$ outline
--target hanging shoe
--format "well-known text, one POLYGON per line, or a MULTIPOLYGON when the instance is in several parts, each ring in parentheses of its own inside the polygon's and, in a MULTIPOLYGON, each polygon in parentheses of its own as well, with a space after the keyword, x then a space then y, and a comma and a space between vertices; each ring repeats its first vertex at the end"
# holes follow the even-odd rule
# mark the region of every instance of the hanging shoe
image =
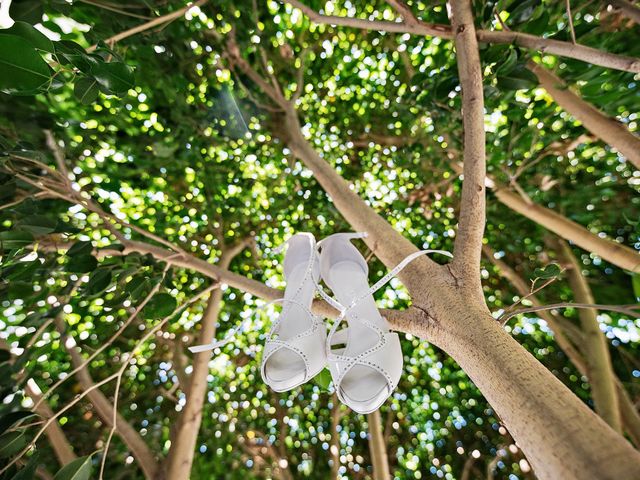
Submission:
POLYGON ((368 268, 366 260, 349 240, 366 237, 366 233, 339 233, 330 236, 320 242, 320 268, 323 281, 331 289, 337 300, 336 306, 342 312, 331 329, 326 342, 326 354, 334 385, 339 399, 356 412, 364 414, 377 410, 395 390, 402 372, 403 357, 398 334, 391 332, 387 320, 381 316, 372 295, 415 258, 428 253, 436 252, 451 256, 448 252, 429 250, 420 251, 410 255, 371 288, 368 282, 368 268), (338 331, 338 327, 346 317, 348 326, 338 331))
POLYGON ((261 367, 261 375, 265 383, 278 392, 288 391, 310 380, 326 366, 325 342, 326 338, 326 328, 322 319, 311 312, 311 306, 315 293, 320 271, 315 239, 310 233, 299 233, 290 238, 279 250, 288 245, 284 261, 284 272, 287 284, 282 302, 284 308, 268 334, 263 353, 261 367))

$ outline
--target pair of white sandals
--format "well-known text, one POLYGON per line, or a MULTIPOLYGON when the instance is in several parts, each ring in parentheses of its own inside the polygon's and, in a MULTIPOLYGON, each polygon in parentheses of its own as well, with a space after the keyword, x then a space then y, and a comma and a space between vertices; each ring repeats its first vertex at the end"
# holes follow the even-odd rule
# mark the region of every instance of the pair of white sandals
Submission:
POLYGON ((282 303, 284 307, 266 340, 261 367, 262 379, 276 392, 288 391, 308 381, 328 366, 338 398, 356 412, 366 414, 377 410, 395 390, 402 372, 403 357, 398 333, 390 332, 388 321, 381 316, 372 295, 384 285, 399 271, 415 258, 431 251, 425 250, 411 255, 373 286, 368 285, 368 263, 349 240, 366 237, 366 233, 340 233, 329 236, 317 244, 310 233, 298 233, 285 242, 288 247, 284 262, 284 269, 287 285, 282 303), (324 320, 311 312, 311 305, 316 291, 341 313, 327 335, 324 320), (331 290, 336 299, 327 295, 318 283, 320 277, 331 290), (344 318, 349 326, 338 331, 344 318))
MULTIPOLYGON (((408 264, 419 256, 435 252, 450 256, 448 252, 436 250, 423 250, 410 255, 373 286, 368 285, 368 266, 364 258, 349 240, 366 237, 366 233, 340 233, 332 235, 317 243, 311 233, 297 233, 276 250, 276 254, 288 245, 284 261, 284 271, 287 284, 283 298, 275 301, 283 303, 283 310, 272 326, 265 343, 261 365, 261 375, 266 384, 278 392, 289 391, 310 380, 328 366, 338 398, 356 412, 366 414, 377 410, 395 390, 402 372, 403 358, 398 334, 390 331, 388 321, 381 316, 372 295, 408 264), (340 313, 328 334, 324 320, 310 311, 316 291, 340 313), (334 294, 335 299, 325 293, 318 283, 321 278, 334 294), (345 318, 348 326, 338 331, 345 318)), ((208 345, 190 347, 191 352, 199 352, 222 346, 230 341, 235 332, 225 339, 208 345)))

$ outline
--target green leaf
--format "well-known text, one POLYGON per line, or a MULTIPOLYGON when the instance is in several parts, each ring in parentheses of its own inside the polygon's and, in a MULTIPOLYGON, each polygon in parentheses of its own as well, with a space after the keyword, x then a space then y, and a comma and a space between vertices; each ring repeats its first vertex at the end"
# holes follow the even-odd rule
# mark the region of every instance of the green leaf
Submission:
POLYGON ((133 70, 124 63, 115 62, 109 63, 97 63, 91 67, 91 73, 100 85, 107 93, 122 94, 134 86, 134 81, 133 70))
POLYGON ((518 53, 516 49, 512 48, 509 52, 507 58, 500 64, 496 70, 497 75, 505 75, 509 73, 515 66, 518 58, 518 53))
POLYGON ((145 316, 152 319, 163 318, 171 314, 177 308, 177 303, 174 297, 167 293, 160 293, 151 298, 144 308, 145 316))
POLYGON ((86 273, 95 270, 98 264, 97 259, 91 255, 79 255, 77 256, 72 256, 68 263, 66 265, 66 271, 70 273, 86 273))
POLYGON ((326 367, 314 377, 314 381, 320 388, 327 391, 332 381, 331 373, 326 367))
POLYGON ((83 77, 76 81, 74 87, 74 95, 82 104, 87 105, 93 103, 97 99, 99 92, 99 88, 97 80, 93 78, 89 77, 83 77))
POLYGON ((27 443, 27 439, 25 435, 24 431, 12 431, 4 434, 0 437, 0 458, 5 458, 13 455, 17 453, 24 448, 27 443))
POLYGON ((10 94, 33 94, 44 87, 50 81, 50 70, 47 64, 33 46, 22 38, 15 35, 5 34, 0 34, 0 69, 2 73, 0 77, 0 91, 10 94))
POLYGON ((67 251, 66 255, 71 257, 79 255, 88 255, 93 251, 93 247, 91 241, 79 241, 74 243, 71 248, 67 251))
POLYGON ((535 88, 538 84, 536 75, 521 64, 512 69, 509 73, 503 76, 498 75, 497 82, 499 87, 504 90, 518 90, 535 88))
POLYGON ((640 274, 636 273, 632 275, 632 285, 635 297, 640 301, 640 274))
POLYGON ((56 473, 53 480, 89 480, 91 476, 92 465, 91 456, 84 456, 86 457, 81 457, 69 463, 56 473))
POLYGON ((112 278, 112 274, 110 269, 106 268, 99 268, 90 274, 89 280, 85 287, 86 291, 89 295, 94 295, 99 293, 103 291, 108 288, 111 283, 112 278))
POLYGON ((33 237, 31 233, 24 231, 7 231, 3 232, 0 232, 0 247, 4 250, 9 250, 23 247, 33 242, 33 237))
POLYGON ((550 279, 558 276, 561 272, 559 265, 553 263, 548 265, 541 269, 534 269, 534 277, 541 279, 550 279))
POLYGON ((57 224, 57 220, 41 215, 34 215, 23 218, 18 224, 19 228, 32 234, 35 236, 44 235, 55 231, 57 224))
POLYGON ((37 49, 52 53, 54 52, 54 46, 50 39, 48 38, 41 32, 28 23, 17 20, 11 28, 2 31, 3 34, 8 34, 15 35, 24 39, 32 46, 37 49))
POLYGON ((21 410, 12 412, 0 417, 0 434, 4 434, 8 429, 18 422, 31 416, 35 416, 34 412, 27 410, 21 410))
POLYGON ((517 24, 523 23, 529 21, 533 17, 536 12, 536 7, 540 4, 540 0, 526 0, 520 2, 513 10, 510 14, 509 20, 517 24))
POLYGON ((10 9, 11 17, 16 21, 23 21, 30 24, 34 24, 39 23, 42 19, 44 11, 44 3, 40 0, 31 0, 29 1, 14 1, 10 9))
POLYGON ((55 43, 56 56, 63 65, 70 64, 74 66, 84 73, 88 73, 93 65, 98 63, 99 59, 92 55, 86 53, 86 51, 78 44, 72 41, 67 40, 63 40, 55 43))

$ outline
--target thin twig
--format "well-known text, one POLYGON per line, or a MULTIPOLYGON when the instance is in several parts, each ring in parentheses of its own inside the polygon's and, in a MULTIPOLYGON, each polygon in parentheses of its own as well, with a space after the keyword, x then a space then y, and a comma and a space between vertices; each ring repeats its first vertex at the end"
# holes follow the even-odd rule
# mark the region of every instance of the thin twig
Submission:
POLYGON ((570 0, 565 0, 567 17, 568 17, 568 22, 573 45, 577 44, 573 21, 571 10, 570 0))
POLYGON ((133 17, 145 20, 149 20, 153 17, 150 17, 126 11, 107 4, 91 1, 93 0, 78 0, 81 2, 117 13, 127 16, 133 17))
POLYGON ((577 308, 604 310, 619 312, 633 317, 640 318, 640 312, 636 311, 636 310, 640 309, 640 304, 622 305, 584 304, 586 303, 558 303, 541 306, 530 307, 517 310, 510 313, 501 315, 497 320, 504 325, 508 320, 514 316, 527 313, 556 309, 577 308))
POLYGON ((506 309, 503 313, 500 318, 507 316, 513 311, 514 307, 521 303, 523 301, 533 296, 538 292, 545 288, 552 283, 558 279, 560 274, 564 271, 564 269, 559 272, 557 276, 550 279, 545 282, 537 288, 533 289, 533 284, 530 293, 520 298, 513 304, 506 309))
POLYGON ((108 340, 104 343, 95 351, 81 364, 75 368, 68 374, 59 380, 50 388, 45 392, 44 392, 36 405, 36 407, 47 398, 65 381, 84 368, 103 351, 111 345, 118 338, 123 334, 126 329, 134 320, 151 299, 157 292, 162 284, 167 272, 170 267, 168 262, 163 271, 162 278, 151 290, 139 305, 135 308, 133 312, 129 317, 108 340))
MULTIPOLYGON (((201 6, 209 0, 199 0, 178 10, 154 19, 150 21, 110 37, 103 42, 112 45, 124 39, 150 29, 162 24, 169 22, 184 15, 187 11, 196 6, 201 6)), ((87 52, 91 53, 96 50, 97 45, 92 46, 87 48, 87 52)))
POLYGON ((29 444, 20 452, 15 456, 13 460, 0 470, 0 475, 7 471, 12 466, 35 445, 38 439, 40 438, 47 428, 50 425, 61 415, 77 403, 89 393, 116 378, 117 374, 113 374, 77 395, 73 400, 59 411, 53 415, 45 422, 43 426, 35 435, 29 444))

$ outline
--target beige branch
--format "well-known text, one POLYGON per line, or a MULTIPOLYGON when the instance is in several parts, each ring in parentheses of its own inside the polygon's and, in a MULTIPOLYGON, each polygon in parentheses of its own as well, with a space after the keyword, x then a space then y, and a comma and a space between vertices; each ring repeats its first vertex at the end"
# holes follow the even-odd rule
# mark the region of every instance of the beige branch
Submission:
MULTIPOLYGON (((537 50, 543 53, 572 58, 608 68, 632 72, 640 74, 640 59, 609 53, 588 46, 550 39, 524 33, 509 31, 495 31, 479 30, 476 32, 478 41, 485 43, 514 44, 527 49, 537 50)), ((345 26, 370 31, 382 31, 394 33, 406 33, 452 39, 453 34, 449 25, 430 24, 419 21, 417 24, 409 25, 403 22, 379 21, 326 15, 322 15, 296 0, 285 0, 291 5, 298 8, 314 22, 321 24, 345 26)))
MULTIPOLYGON (((61 318, 56 323, 56 327, 60 333, 62 343, 69 354, 80 385, 84 392, 88 392, 87 397, 106 426, 112 429, 109 440, 115 430, 131 451, 146 478, 153 479, 158 471, 158 465, 154 455, 140 435, 117 410, 117 405, 112 404, 106 396, 98 389, 94 387, 95 383, 88 369, 88 361, 84 360, 73 339, 67 335, 61 318)), ((102 457, 106 458, 106 451, 102 457)))
POLYGON ((462 88, 464 143, 463 183, 459 219, 459 224, 454 247, 454 258, 452 267, 472 288, 472 293, 483 299, 480 277, 480 264, 482 240, 484 232, 486 213, 485 179, 486 173, 483 88, 482 81, 482 72, 471 4, 470 0, 452 0, 450 4, 452 12, 452 23, 455 34, 455 43, 459 76, 462 88))
POLYGON ((389 480, 392 478, 389 470, 389 464, 387 454, 387 447, 383 435, 380 411, 377 410, 367 415, 367 422, 369 426, 369 448, 373 466, 373 480, 389 480))
MULTIPOLYGON (((175 480, 189 480, 202 418, 204 402, 208 385, 207 378, 209 372, 210 350, 194 354, 190 384, 182 386, 187 398, 186 403, 181 413, 178 425, 172 441, 167 460, 166 467, 168 478, 175 480)), ((197 343, 202 345, 211 343, 215 337, 216 331, 216 323, 218 319, 223 293, 220 289, 216 289, 211 295, 200 323, 201 328, 197 343)), ((223 248, 217 267, 227 271, 232 260, 251 244, 252 238, 247 238, 227 248, 223 248)))
MULTIPOLYGON (((59 424, 57 422, 53 422, 46 428, 45 433, 48 439, 50 445, 60 465, 64 466, 77 458, 67 438, 59 424)), ((34 402, 40 404, 34 410, 43 418, 47 420, 53 417, 53 412, 47 402, 40 402, 41 393, 34 381, 30 379, 26 382, 25 390, 27 394, 34 402)))
MULTIPOLYGON (((615 375, 609 352, 608 343, 599 326, 596 309, 587 308, 578 310, 584 337, 582 348, 587 364, 594 403, 596 412, 616 431, 622 432, 622 423, 615 383, 615 375)), ((595 304, 595 300, 589 284, 584 276, 580 265, 567 242, 558 239, 554 242, 559 259, 567 265, 567 277, 576 301, 586 304, 595 304)), ((640 313, 636 312, 635 316, 640 318, 640 313)))
POLYGON ((627 127, 617 120, 606 115, 584 100, 571 90, 564 81, 544 67, 531 61, 527 65, 537 76, 542 87, 551 95, 558 105, 582 123, 586 129, 625 156, 636 168, 640 170, 640 138, 629 131, 627 127))

